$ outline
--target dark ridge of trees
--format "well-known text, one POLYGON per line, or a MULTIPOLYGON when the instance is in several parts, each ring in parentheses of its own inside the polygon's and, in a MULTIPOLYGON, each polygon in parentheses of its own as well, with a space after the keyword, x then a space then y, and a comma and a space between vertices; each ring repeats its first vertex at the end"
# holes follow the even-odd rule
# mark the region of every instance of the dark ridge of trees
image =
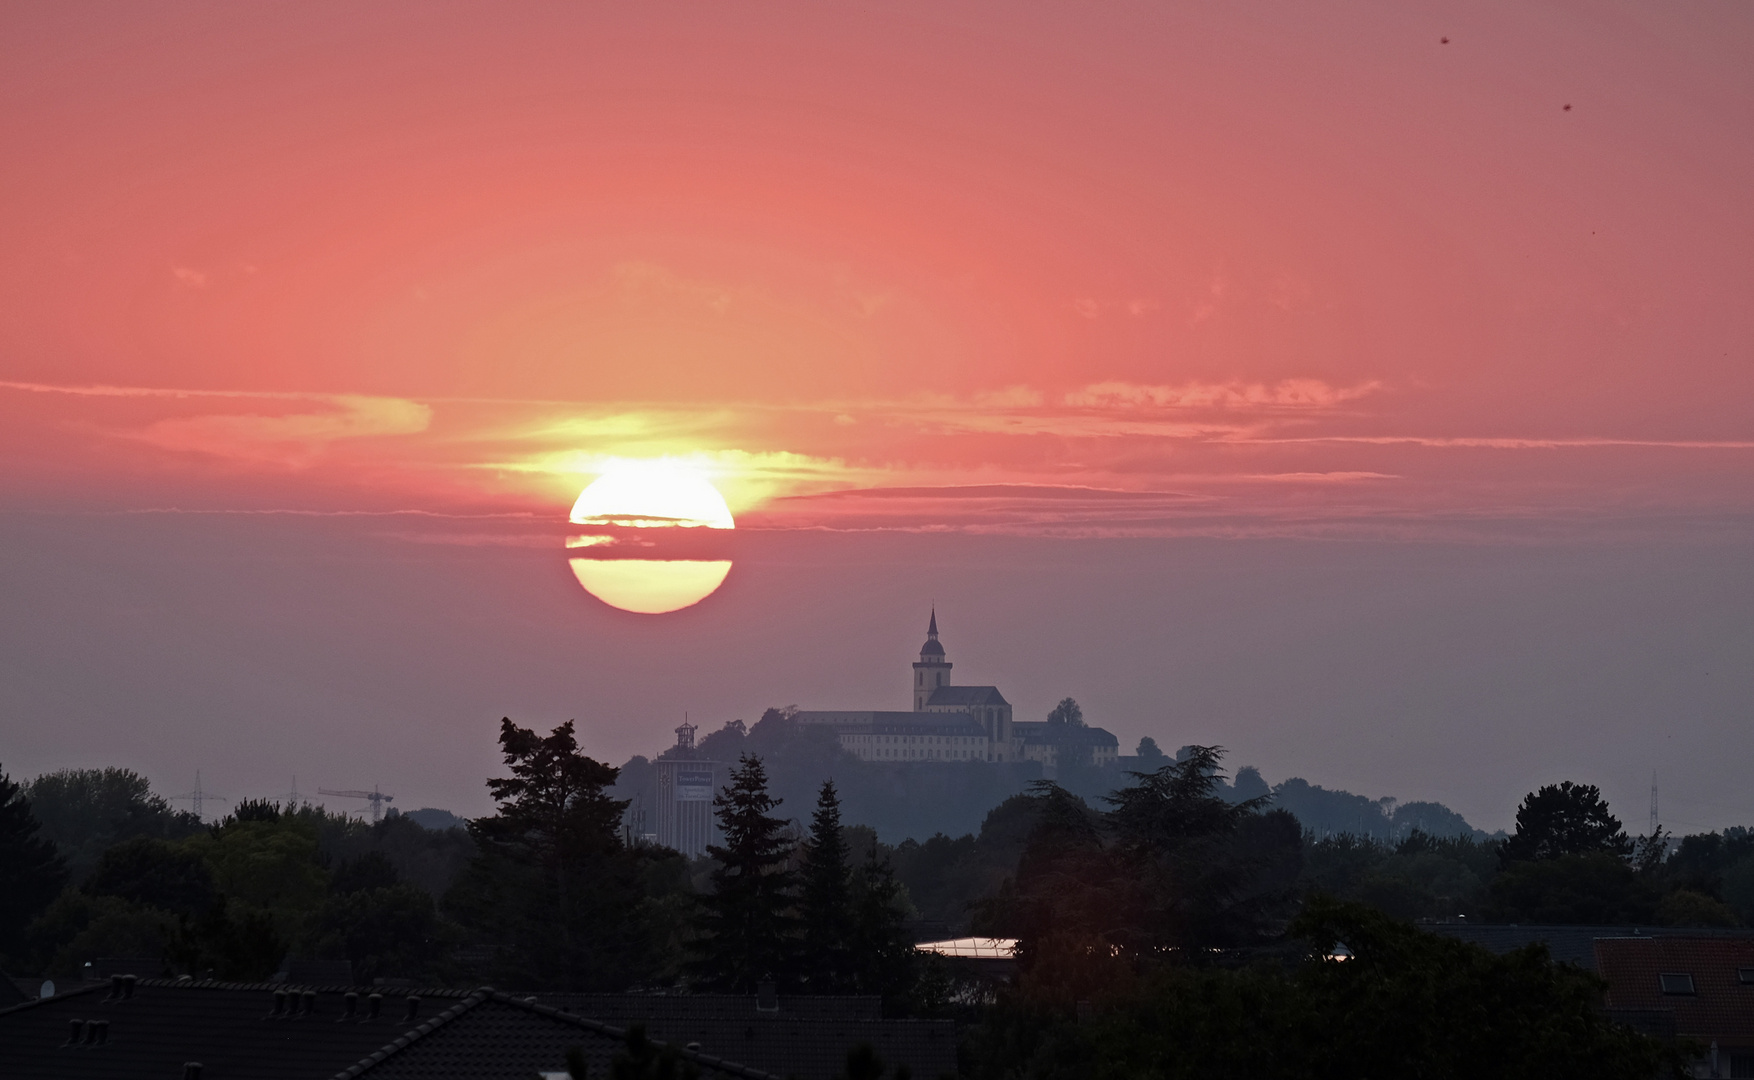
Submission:
POLYGON ((199 833, 204 826, 194 814, 175 810, 165 798, 152 792, 149 781, 129 769, 107 768, 101 769, 61 770, 36 777, 25 789, 35 816, 42 826, 42 836, 54 844, 66 861, 75 882, 82 880, 96 865, 103 852, 121 840, 139 836, 173 840, 199 833))

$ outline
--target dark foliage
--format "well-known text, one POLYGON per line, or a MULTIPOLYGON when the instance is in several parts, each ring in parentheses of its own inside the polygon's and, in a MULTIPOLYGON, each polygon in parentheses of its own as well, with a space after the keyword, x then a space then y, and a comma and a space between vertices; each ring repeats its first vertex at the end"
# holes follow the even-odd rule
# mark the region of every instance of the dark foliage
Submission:
POLYGON ((389 858, 380 851, 370 851, 361 856, 343 861, 335 868, 330 881, 331 891, 338 895, 346 895, 367 890, 392 888, 402 884, 400 875, 389 858))
POLYGON ((799 913, 802 925, 798 971, 806 988, 813 993, 847 993, 854 983, 853 962, 854 925, 848 853, 841 825, 840 807, 832 781, 825 782, 820 792, 800 870, 799 913))
POLYGON ((118 842, 138 835, 172 840, 200 832, 203 825, 193 814, 174 810, 166 799, 153 793, 147 780, 131 770, 108 768, 83 770, 63 770, 38 776, 26 787, 33 811, 42 826, 44 837, 53 842, 65 858, 75 881, 83 880, 107 848, 118 842))
POLYGON ((1008 996, 973 1039, 974 1076, 1096 1080, 1270 1076, 1290 1080, 1410 1076, 1441 1080, 1481 1077, 1531 1078, 1582 1076, 1635 1079, 1681 1075, 1682 1051, 1610 1023, 1599 1008, 1601 983, 1591 975, 1551 963, 1539 947, 1501 957, 1455 940, 1425 934, 1362 906, 1315 900, 1290 928, 1312 947, 1303 957, 1239 968, 1162 965, 1141 981, 1089 1000, 1082 1022, 1071 1009, 1020 993, 1008 996), (1354 958, 1343 962, 1324 959, 1343 940, 1354 958))
POLYGON ((135 837, 117 844, 104 852, 96 867, 83 886, 84 891, 94 896, 112 896, 188 919, 198 920, 209 914, 221 898, 210 867, 199 853, 187 847, 148 837, 135 837))
POLYGON ((407 883, 386 886, 357 888, 335 895, 315 914, 309 935, 313 943, 309 949, 320 959, 347 959, 351 964, 355 979, 365 984, 380 976, 420 979, 443 978, 445 957, 456 942, 453 930, 440 919, 431 895, 407 883))
POLYGON ((0 771, 0 881, 5 883, 0 889, 0 957, 13 958, 24 946, 24 931, 29 922, 45 909, 61 890, 68 877, 67 867, 53 844, 44 836, 30 802, 19 785, 0 771))
POLYGON ((624 846, 618 823, 625 804, 606 794, 616 770, 580 753, 570 720, 545 737, 503 719, 498 740, 511 778, 488 780, 499 812, 469 824, 479 853, 445 899, 446 908, 476 942, 494 950, 494 977, 523 986, 587 990, 619 990, 651 974, 652 934, 645 917, 644 862, 653 855, 624 846))
POLYGON ((1626 835, 1619 820, 1613 816, 1597 787, 1567 782, 1545 786, 1525 797, 1516 814, 1516 831, 1501 848, 1501 859, 1506 863, 1602 853, 1622 857, 1632 855, 1633 843, 1626 835))
POLYGON ((626 1048, 615 1055, 611 1063, 610 1080, 696 1080, 700 1075, 698 1067, 681 1058, 674 1047, 666 1045, 661 1049, 647 1035, 643 1024, 634 1024, 629 1028, 626 1048))
POLYGON ((771 814, 780 802, 769 795, 762 759, 745 755, 732 773, 730 785, 713 801, 724 844, 707 847, 716 864, 711 876, 712 892, 701 898, 694 972, 705 986, 735 992, 751 992, 764 979, 786 977, 794 968, 799 920, 793 912, 795 876, 786 866, 791 850, 784 820, 771 814))

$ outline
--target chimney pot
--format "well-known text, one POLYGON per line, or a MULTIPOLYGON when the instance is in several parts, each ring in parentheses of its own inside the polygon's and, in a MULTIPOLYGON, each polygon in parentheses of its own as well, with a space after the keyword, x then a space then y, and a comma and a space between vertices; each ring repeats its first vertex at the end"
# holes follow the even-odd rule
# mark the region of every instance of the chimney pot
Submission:
POLYGON ((272 1018, 284 1018, 287 1012, 287 995, 285 991, 281 990, 276 990, 273 994, 274 1003, 272 1014, 272 1018))
POLYGON ((383 998, 380 993, 373 993, 367 996, 367 1018, 370 1020, 377 1020, 380 1015, 383 998))
POLYGON ((121 974, 115 974, 110 977, 111 987, 108 1000, 118 1000, 122 997, 123 991, 123 982, 121 974))
POLYGON ((317 1012, 317 993, 313 990, 305 990, 302 995, 303 1003, 303 1011, 305 1016, 314 1016, 317 1012))
POLYGON ((407 1010, 404 1022, 412 1023, 416 1020, 419 1014, 421 1004, 421 1000, 418 996, 410 995, 407 999, 407 1010))
POLYGON ((184 1065, 183 1080, 201 1080, 203 1069, 202 1063, 196 1062, 186 1062, 184 1065))
POLYGON ((123 976, 122 980, 123 1000, 130 1000, 134 994, 138 980, 137 976, 133 974, 128 974, 123 976))
POLYGON ((343 1000, 344 1004, 344 1015, 343 1019, 350 1020, 355 1019, 358 1009, 359 995, 355 992, 347 992, 344 996, 343 1000))
POLYGON ((67 1045, 76 1045, 80 1043, 82 1039, 84 1030, 84 1020, 75 1018, 69 1021, 69 1035, 67 1045))
POLYGON ((107 1043, 109 1020, 92 1021, 89 1027, 93 1031, 92 1044, 100 1046, 107 1043))

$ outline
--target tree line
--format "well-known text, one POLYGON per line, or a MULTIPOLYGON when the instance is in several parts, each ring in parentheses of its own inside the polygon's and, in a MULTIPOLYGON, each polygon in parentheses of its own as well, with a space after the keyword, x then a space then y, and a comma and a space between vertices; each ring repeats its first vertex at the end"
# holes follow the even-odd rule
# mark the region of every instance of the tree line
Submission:
POLYGON ((248 801, 211 826, 176 812, 123 770, 52 774, 22 786, 0 776, 0 867, 12 887, 0 895, 0 954, 13 973, 73 974, 91 956, 162 956, 168 970, 261 979, 287 958, 349 959, 357 977, 584 991, 667 988, 748 992, 767 981, 788 992, 880 994, 891 1014, 956 1015, 966 1021, 967 1073, 976 1076, 1352 1076, 1410 1070, 1428 1076, 1535 1075, 1535 1070, 1647 1077, 1675 1067, 1683 1051, 1607 1023, 1593 976, 1551 964, 1539 948, 1501 957, 1418 930, 1413 919, 1463 916, 1612 922, 1630 913, 1692 925, 1740 922, 1740 883, 1754 851, 1748 832, 1631 839, 1592 786, 1560 783, 1529 793, 1506 840, 1412 834, 1398 842, 1310 835, 1266 793, 1243 798, 1224 782, 1220 747, 1192 747, 1093 801, 1048 781, 991 809, 978 833, 884 846, 867 827, 847 824, 835 782, 820 785, 807 823, 789 820, 761 756, 745 753, 713 803, 720 836, 700 861, 640 841, 623 830, 616 769, 583 753, 570 722, 542 734, 502 719, 497 737, 508 775, 488 782, 496 813, 437 833, 396 817, 372 826, 318 809, 248 801), (1019 939, 1017 977, 973 992, 911 947, 910 923, 1019 939))

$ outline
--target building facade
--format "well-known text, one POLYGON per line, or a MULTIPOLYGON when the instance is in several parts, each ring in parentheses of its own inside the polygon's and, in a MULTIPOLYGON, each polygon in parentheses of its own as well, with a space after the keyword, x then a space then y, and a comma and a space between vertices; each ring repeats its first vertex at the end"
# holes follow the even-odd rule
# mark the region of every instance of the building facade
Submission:
POLYGON ((794 716, 797 724, 828 726, 835 731, 843 748, 863 760, 896 762, 913 761, 1020 761, 1021 746, 1013 730, 1012 707, 995 686, 956 686, 951 679, 952 665, 940 640, 934 610, 918 660, 911 665, 912 711, 867 711, 849 710, 801 711, 794 716))
POLYGON ((722 763, 701 759, 696 756, 694 740, 697 726, 686 723, 676 729, 677 743, 671 752, 655 761, 657 790, 656 805, 656 840, 660 845, 671 848, 690 858, 697 858, 706 854, 707 845, 716 841, 717 835, 713 806, 714 794, 727 779, 729 767, 722 763))

